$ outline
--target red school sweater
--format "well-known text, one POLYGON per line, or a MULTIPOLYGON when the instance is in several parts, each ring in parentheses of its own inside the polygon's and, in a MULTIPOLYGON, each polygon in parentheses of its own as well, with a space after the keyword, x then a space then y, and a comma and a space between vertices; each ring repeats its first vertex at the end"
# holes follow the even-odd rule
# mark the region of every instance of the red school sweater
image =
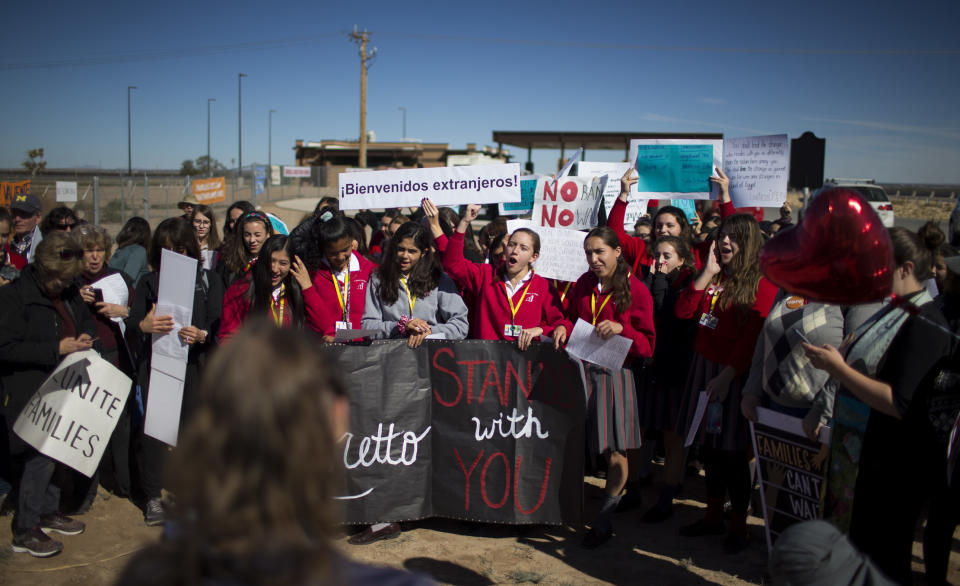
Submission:
MULTIPOLYGON (((655 348, 654 304, 649 289, 632 275, 629 279, 631 290, 631 305, 621 313, 613 298, 603 304, 609 293, 598 295, 596 305, 599 310, 596 320, 596 324, 606 320, 616 321, 624 327, 620 335, 633 341, 625 361, 624 368, 636 358, 652 356, 655 348)), ((567 311, 568 319, 574 324, 578 318, 594 324, 590 298, 597 289, 598 279, 594 273, 586 272, 579 278, 569 294, 570 299, 567 311)))
MULTIPOLYGON (((511 314, 504 283, 492 265, 472 263, 463 257, 464 234, 455 231, 449 240, 442 236, 438 238, 438 249, 445 246, 443 257, 443 268, 465 293, 472 294, 473 300, 470 322, 470 338, 486 340, 516 340, 516 336, 504 336, 504 326, 511 323, 511 314), (440 244, 441 239, 448 241, 440 244)), ((529 280, 515 291, 512 300, 515 308, 519 305, 514 323, 524 328, 543 327, 543 335, 550 335, 557 326, 564 325, 569 332, 572 326, 565 318, 559 296, 548 280, 534 273, 529 280)))
MULTIPOLYGON (((305 308, 305 323, 312 329, 322 335, 335 336, 336 322, 344 319, 337 292, 329 266, 323 264, 313 276, 313 286, 303 292, 305 308)), ((358 270, 351 270, 349 274, 350 302, 349 318, 353 328, 360 328, 364 309, 367 283, 371 272, 376 268, 375 264, 354 252, 352 254, 358 265, 358 270)))
MULTIPOLYGON (((738 376, 744 375, 750 368, 756 343, 766 318, 772 306, 778 291, 777 287, 762 276, 759 281, 755 301, 746 316, 739 315, 732 306, 722 310, 717 303, 712 314, 717 318, 716 329, 699 324, 694 344, 694 349, 705 358, 716 364, 735 367, 738 376)), ((712 298, 716 291, 712 286, 704 290, 698 290, 692 282, 679 296, 675 305, 675 313, 678 319, 700 318, 701 314, 709 312, 712 298)))

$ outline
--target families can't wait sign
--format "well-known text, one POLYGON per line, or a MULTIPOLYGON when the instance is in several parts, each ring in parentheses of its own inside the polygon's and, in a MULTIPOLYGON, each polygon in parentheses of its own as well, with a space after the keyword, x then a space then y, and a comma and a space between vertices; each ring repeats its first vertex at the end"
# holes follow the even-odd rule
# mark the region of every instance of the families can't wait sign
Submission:
POLYGON ((357 209, 419 206, 422 198, 429 198, 437 205, 483 204, 521 201, 520 180, 520 168, 518 164, 492 165, 390 170, 361 173, 339 173, 340 208, 346 210, 357 209))
POLYGON ((127 400, 132 380, 92 350, 69 354, 35 393, 14 424, 13 431, 27 443, 45 455, 73 468, 89 477, 94 474, 127 400))

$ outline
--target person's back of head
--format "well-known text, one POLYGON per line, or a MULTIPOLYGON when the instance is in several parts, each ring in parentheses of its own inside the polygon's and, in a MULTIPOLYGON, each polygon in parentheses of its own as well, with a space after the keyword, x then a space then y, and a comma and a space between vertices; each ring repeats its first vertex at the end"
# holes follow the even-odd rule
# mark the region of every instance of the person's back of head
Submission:
POLYGON ((334 555, 326 539, 334 526, 338 471, 335 442, 347 429, 347 401, 342 383, 317 350, 300 331, 277 328, 264 319, 252 319, 228 345, 219 349, 204 372, 196 409, 182 433, 169 465, 171 486, 177 497, 176 536, 166 543, 147 550, 129 563, 120 584, 199 583, 209 581, 236 584, 274 584, 331 583, 334 555))

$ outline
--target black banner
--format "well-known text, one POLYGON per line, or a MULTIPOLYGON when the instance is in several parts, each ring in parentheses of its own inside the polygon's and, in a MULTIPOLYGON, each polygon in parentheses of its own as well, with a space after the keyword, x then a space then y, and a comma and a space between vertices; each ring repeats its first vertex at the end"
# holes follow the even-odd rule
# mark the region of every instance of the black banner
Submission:
POLYGON ((548 345, 535 343, 526 353, 518 350, 515 343, 490 341, 428 341, 416 350, 408 348, 405 341, 383 341, 365 345, 325 345, 325 353, 339 367, 350 392, 350 433, 341 438, 342 455, 347 477, 342 499, 349 523, 371 523, 419 519, 433 516, 513 524, 580 524, 582 502, 585 399, 577 364, 548 345))
POLYGON ((769 548, 786 528, 797 522, 822 518, 822 505, 826 482, 826 466, 827 456, 824 444, 811 441, 803 434, 799 419, 770 411, 758 407, 759 422, 752 424, 758 468, 764 507, 763 513, 769 548))

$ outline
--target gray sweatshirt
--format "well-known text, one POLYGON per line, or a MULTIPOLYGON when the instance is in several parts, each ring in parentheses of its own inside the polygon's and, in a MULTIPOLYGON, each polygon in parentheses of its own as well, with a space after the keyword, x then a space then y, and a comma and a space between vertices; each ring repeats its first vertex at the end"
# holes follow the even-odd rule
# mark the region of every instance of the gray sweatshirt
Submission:
MULTIPOLYGON (((469 328, 466 307, 452 279, 444 274, 437 287, 426 296, 417 298, 414 305, 413 317, 422 319, 429 324, 434 334, 443 333, 447 339, 458 340, 466 338, 469 328)), ((405 289, 400 286, 397 302, 386 305, 380 295, 380 277, 374 272, 370 276, 366 292, 365 306, 362 321, 362 328, 379 330, 374 339, 401 338, 397 325, 401 316, 410 316, 409 298, 405 289)))

